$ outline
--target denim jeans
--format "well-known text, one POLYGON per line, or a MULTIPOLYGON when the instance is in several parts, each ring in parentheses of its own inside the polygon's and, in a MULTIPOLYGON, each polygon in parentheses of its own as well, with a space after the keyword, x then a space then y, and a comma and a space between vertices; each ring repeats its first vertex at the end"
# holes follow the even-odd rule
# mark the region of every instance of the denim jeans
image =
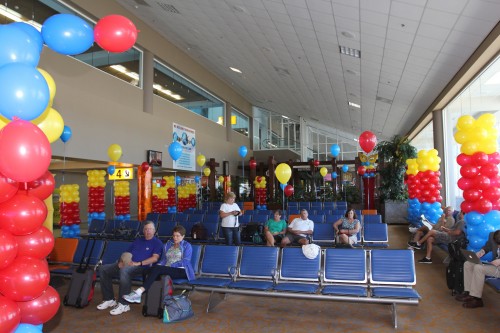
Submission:
POLYGON ((125 304, 129 303, 123 299, 123 295, 127 295, 131 292, 132 278, 137 275, 141 275, 145 267, 139 266, 127 266, 120 269, 117 263, 102 265, 99 270, 100 272, 100 281, 101 289, 103 297, 103 301, 111 300, 114 299, 113 282, 113 277, 119 277, 119 285, 118 302, 125 304))
POLYGON ((223 231, 226 241, 226 245, 233 245, 233 243, 238 246, 241 244, 240 232, 239 227, 222 227, 223 231))

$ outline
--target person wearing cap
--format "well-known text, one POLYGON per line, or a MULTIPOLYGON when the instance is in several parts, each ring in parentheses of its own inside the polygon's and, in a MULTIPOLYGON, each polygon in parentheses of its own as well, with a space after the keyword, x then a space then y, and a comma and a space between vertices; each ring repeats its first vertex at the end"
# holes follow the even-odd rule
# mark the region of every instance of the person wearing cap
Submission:
POLYGON ((301 245, 305 245, 309 244, 308 236, 312 236, 314 228, 314 222, 308 219, 308 213, 306 209, 302 209, 300 212, 300 218, 296 218, 288 225, 286 234, 281 241, 280 247, 284 247, 291 243, 296 242, 301 245))

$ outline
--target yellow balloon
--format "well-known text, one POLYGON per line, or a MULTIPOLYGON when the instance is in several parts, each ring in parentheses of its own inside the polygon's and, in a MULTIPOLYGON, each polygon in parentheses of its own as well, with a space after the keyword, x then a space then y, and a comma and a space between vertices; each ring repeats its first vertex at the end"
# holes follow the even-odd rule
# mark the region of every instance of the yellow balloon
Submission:
POLYGON ((454 134, 454 138, 457 143, 462 144, 467 141, 467 137, 468 137, 466 132, 461 130, 459 130, 454 134))
POLYGON ((494 127, 496 123, 496 119, 494 115, 489 113, 481 115, 477 120, 476 123, 477 128, 478 127, 480 127, 485 129, 494 127))
POLYGON ((117 144, 113 144, 109 146, 108 151, 108 155, 112 161, 116 161, 115 162, 119 160, 122 154, 122 148, 117 144))
POLYGON ((54 80, 50 74, 44 70, 40 68, 37 68, 37 69, 42 75, 45 79, 48 85, 49 91, 49 103, 47 108, 49 108, 52 106, 54 97, 55 97, 56 91, 56 85, 54 80))
POLYGON ((205 164, 206 160, 205 156, 201 154, 199 155, 198 155, 196 160, 198 165, 201 167, 205 164))
POLYGON ((0 129, 1 129, 9 123, 10 121, 6 118, 0 115, 0 129))
POLYGON ((464 115, 459 118, 457 122, 457 129, 462 130, 466 130, 470 129, 474 126, 475 122, 475 119, 470 115, 464 115))
POLYGON ((285 163, 282 163, 278 165, 275 171, 276 176, 280 183, 282 184, 286 184, 290 178, 292 174, 292 173, 291 169, 289 165, 285 163))
POLYGON ((44 133, 47 137, 50 143, 57 141, 60 137, 64 130, 64 123, 63 119, 59 113, 53 108, 49 108, 48 111, 43 112, 41 116, 31 121, 40 128, 44 133))
POLYGON ((325 177, 328 172, 327 168, 326 167, 322 167, 320 170, 320 175, 321 173, 322 177, 325 177))
POLYGON ((207 176, 209 176, 211 172, 210 168, 204 168, 203 172, 205 176, 209 177, 207 176))
POLYGON ((223 176, 219 176, 218 180, 219 180, 220 183, 223 183, 224 181, 224 177, 223 176))

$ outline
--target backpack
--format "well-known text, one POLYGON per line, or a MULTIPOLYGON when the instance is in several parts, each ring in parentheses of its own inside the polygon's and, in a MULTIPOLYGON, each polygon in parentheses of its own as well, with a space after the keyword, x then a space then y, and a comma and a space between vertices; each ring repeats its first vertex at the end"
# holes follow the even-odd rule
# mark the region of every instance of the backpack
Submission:
POLYGON ((258 232, 255 232, 253 236, 252 237, 252 242, 255 244, 262 244, 263 242, 263 240, 261 236, 258 232))
POLYGON ((167 295, 164 299, 164 308, 163 323, 171 323, 181 321, 189 318, 194 316, 194 311, 193 313, 191 302, 188 297, 183 291, 180 295, 170 296, 172 295, 167 295))
POLYGON ((206 227, 201 223, 198 223, 194 224, 191 230, 191 238, 194 240, 207 240, 208 238, 208 232, 206 227))
POLYGON ((241 241, 246 242, 250 242, 255 243, 254 239, 255 238, 257 242, 259 238, 262 243, 262 239, 260 235, 263 233, 263 225, 256 223, 249 223, 247 224, 242 225, 240 237, 241 237, 241 241), (254 237, 256 234, 258 237, 254 237))

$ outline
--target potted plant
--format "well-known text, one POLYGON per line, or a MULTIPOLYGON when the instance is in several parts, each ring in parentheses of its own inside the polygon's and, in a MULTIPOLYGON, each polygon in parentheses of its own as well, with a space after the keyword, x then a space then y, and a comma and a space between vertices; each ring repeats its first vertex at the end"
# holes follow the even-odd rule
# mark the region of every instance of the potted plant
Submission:
POLYGON ((408 196, 406 187, 404 183, 404 178, 406 170, 406 160, 412 158, 416 158, 417 154, 416 148, 410 144, 408 137, 396 135, 389 140, 378 143, 375 148, 378 154, 379 163, 378 170, 380 177, 379 195, 381 202, 381 209, 384 220, 388 223, 395 223, 406 222, 407 210, 407 200, 408 196))

